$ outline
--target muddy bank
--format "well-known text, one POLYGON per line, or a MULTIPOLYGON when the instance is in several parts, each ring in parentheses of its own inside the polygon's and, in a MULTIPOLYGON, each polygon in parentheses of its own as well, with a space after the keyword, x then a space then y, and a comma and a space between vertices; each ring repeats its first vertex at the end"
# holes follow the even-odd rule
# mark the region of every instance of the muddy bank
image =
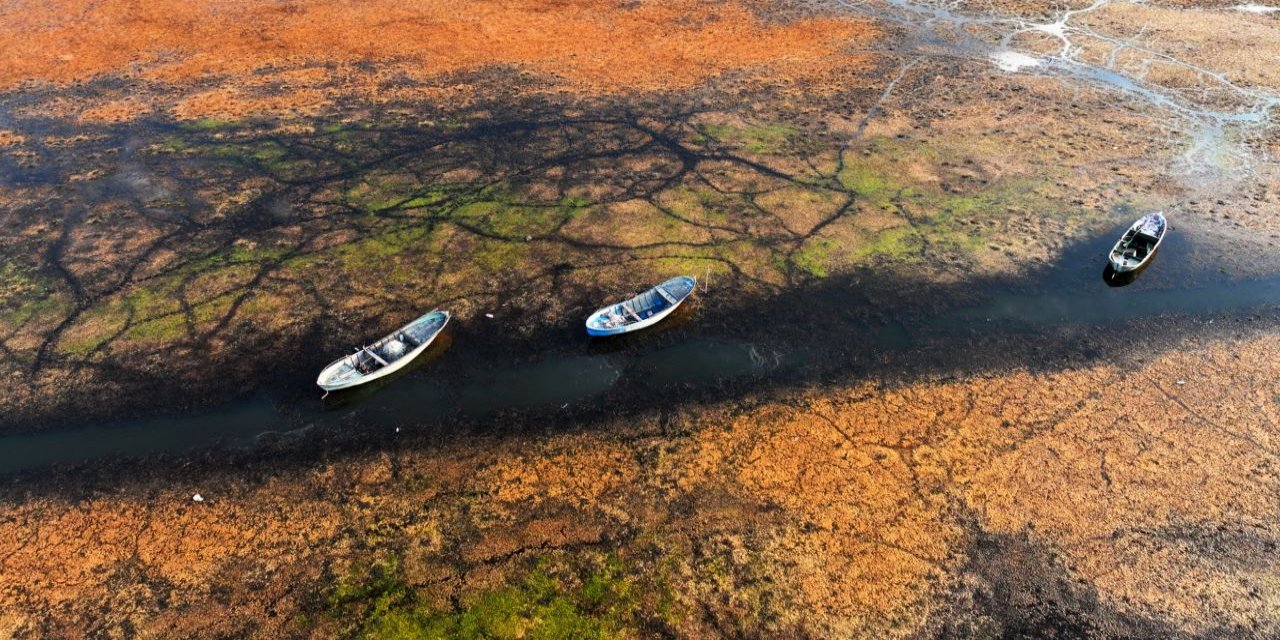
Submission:
POLYGON ((36 54, 1 61, 0 210, 0 375, 13 382, 0 399, 0 635, 19 637, 377 637, 392 634, 713 637, 1275 636, 1278 411, 1280 189, 1273 71, 1248 55, 1276 24, 1269 16, 1101 0, 1066 11, 1021 3, 760 5, 502 4, 461 12, 440 5, 332 7, 323 2, 144 8, 101 2, 90 26, 77 2, 0 8, 2 42, 36 54), (456 311, 454 330, 422 366, 382 388, 320 404, 310 381, 329 358, 436 305, 456 311), (607 343, 587 342, 579 324, 594 306, 676 273, 692 273, 711 285, 663 331, 607 343), (1169 212, 1175 231, 1153 266, 1125 288, 1102 281, 1101 256, 1123 222, 1157 207, 1169 212), (406 38, 371 38, 385 16, 406 38), (220 33, 197 42, 177 35, 207 27, 220 33))
MULTIPOLYGON (((777 399, 816 383, 839 384, 870 380, 888 384, 1023 369, 1047 371, 1130 359, 1135 335, 1163 336, 1163 343, 1150 343, 1155 352, 1177 348, 1183 339, 1233 328, 1269 326, 1275 322, 1280 279, 1236 280, 1197 267, 1195 243, 1185 237, 1172 237, 1149 271, 1123 289, 1104 279, 1105 251, 1123 226, 1098 233, 1095 239, 1067 249, 1063 264, 1049 265, 1022 284, 996 280, 945 285, 866 271, 796 287, 772 297, 736 303, 713 284, 657 329, 617 339, 591 340, 575 324, 516 336, 504 335, 506 312, 455 325, 410 370, 369 387, 319 398, 310 377, 327 359, 322 353, 277 366, 242 398, 178 414, 151 398, 152 415, 120 421, 70 416, 46 433, 7 437, 0 473, 96 459, 182 451, 218 443, 234 447, 317 437, 322 448, 343 446, 331 441, 383 437, 403 427, 431 433, 505 431, 504 423, 576 426, 645 412, 655 404, 692 407, 764 393, 777 399)), ((577 312, 584 317, 591 307, 584 300, 577 312)))
POLYGON ((215 459, 187 458, 50 476, 13 485, 4 503, 6 598, 12 629, 58 636, 80 626, 104 632, 124 626, 163 633, 293 635, 299 628, 326 635, 381 622, 362 600, 333 594, 395 592, 393 611, 419 611, 422 623, 485 603, 540 570, 570 597, 611 556, 619 563, 609 585, 633 585, 638 600, 610 623, 695 637, 725 625, 740 632, 915 636, 954 629, 1004 630, 1046 625, 1106 634, 1160 630, 1176 635, 1267 635, 1271 567, 1264 550, 1275 543, 1273 440, 1276 434, 1275 329, 1215 323, 1209 333, 1175 345, 1136 337, 1124 357, 1051 372, 1014 371, 893 385, 831 383, 694 407, 661 407, 563 433, 535 419, 507 421, 508 433, 405 430, 341 453, 275 456, 260 450, 229 467, 215 459), (1013 537, 996 551, 989 540, 1013 537), (209 616, 229 607, 237 616, 209 616))
POLYGON ((406 100, 465 101, 473 99, 469 86, 441 85, 439 78, 493 67, 517 69, 523 89, 618 93, 685 89, 722 75, 810 78, 824 76, 832 66, 858 66, 861 56, 849 52, 850 46, 875 40, 878 31, 867 21, 847 14, 801 10, 793 6, 734 2, 713 6, 683 0, 658 6, 587 0, 564 3, 479 3, 423 2, 408 8, 388 1, 353 5, 322 1, 300 2, 284 8, 275 5, 174 2, 143 7, 124 2, 93 3, 91 21, 82 17, 91 7, 77 0, 48 3, 22 2, 5 8, 1 38, 0 89, 48 85, 74 86, 103 77, 118 79, 123 86, 98 93, 85 103, 54 101, 52 112, 90 122, 126 121, 160 111, 184 118, 237 118, 258 113, 319 113, 347 100, 391 102, 406 100))
MULTIPOLYGON (((749 89, 717 99, 685 104, 671 97, 569 103, 524 99, 458 111, 415 104, 416 114, 380 112, 361 120, 180 124, 157 120, 93 130, 49 119, 23 122, 44 132, 45 148, 32 168, 13 167, 6 245, 4 367, 24 383, 3 400, 10 429, 47 425, 60 416, 131 414, 142 404, 188 407, 215 404, 267 377, 288 377, 431 307, 448 306, 465 325, 494 312, 502 331, 538 349, 547 343, 538 337, 573 324, 602 300, 631 293, 638 285, 684 271, 714 282, 718 303, 734 309, 802 286, 871 269, 929 285, 1014 276, 1059 258, 1072 238, 1173 196, 1118 189, 1108 168, 1080 165, 1090 185, 1045 176, 1039 163, 1062 150, 1046 145, 1016 161, 987 154, 987 114, 972 114, 973 130, 934 136, 928 108, 916 113, 922 123, 904 130, 849 133, 854 120, 804 124, 767 106, 743 112, 727 104, 737 98, 776 100, 777 94, 749 89)), ((866 105, 876 94, 855 86, 840 99, 866 105)), ((1261 266, 1235 260, 1228 267, 1253 276, 1261 266)), ((1144 177, 1145 189, 1158 189, 1154 172, 1144 177)), ((1212 244, 1217 229, 1209 225, 1202 236, 1212 244)), ((1016 140, 1028 132, 998 129, 1016 140)))

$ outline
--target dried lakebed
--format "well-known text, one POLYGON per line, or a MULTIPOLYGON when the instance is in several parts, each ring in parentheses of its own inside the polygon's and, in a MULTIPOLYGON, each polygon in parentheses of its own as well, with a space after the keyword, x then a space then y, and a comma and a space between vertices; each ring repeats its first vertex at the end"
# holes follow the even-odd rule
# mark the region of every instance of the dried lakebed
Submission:
POLYGON ((905 376, 969 373, 988 368, 1039 368, 1043 363, 1018 357, 1038 353, 1067 353, 1064 366, 1076 366, 1134 343, 1176 342, 1177 332, 1158 339, 1147 326, 1160 317, 1174 320, 1181 332, 1217 318, 1273 319, 1280 304, 1280 277, 1233 279, 1216 270, 1196 270, 1190 239, 1175 233, 1149 270, 1126 288, 1113 287, 1102 278, 1106 248, 1122 228, 1117 226, 1072 249, 1028 285, 994 283, 975 291, 949 292, 927 285, 903 295, 903 312, 887 313, 866 294, 910 283, 875 282, 873 275, 836 282, 761 304, 758 310, 717 310, 714 284, 693 305, 654 330, 614 340, 579 339, 576 326, 543 337, 545 352, 506 357, 480 334, 502 331, 503 318, 480 318, 443 338, 404 374, 322 400, 303 374, 282 384, 274 373, 256 381, 248 398, 208 410, 91 425, 68 423, 46 432, 0 437, 0 473, 105 458, 136 457, 217 445, 242 448, 327 428, 329 438, 360 438, 404 430, 448 431, 452 422, 494 421, 495 414, 518 412, 568 424, 608 412, 620 415, 659 403, 675 407, 731 397, 748 391, 826 381, 901 379, 905 376), (993 360, 973 353, 997 344, 1009 355, 993 360), (778 308, 786 305, 808 310, 801 315, 778 308))
POLYGON ((756 637, 1277 637, 1280 435, 1280 190, 1276 13, 1226 2, 1085 0, 1054 6, 1017 0, 669 3, 348 3, 314 0, 294 5, 96 2, 88 25, 83 0, 16 2, 0 45, 21 53, 0 69, 0 377, 13 382, 0 397, 0 637, 383 637, 414 632, 447 636, 480 623, 491 636, 756 637), (437 305, 457 311, 456 324, 411 370, 386 383, 319 401, 315 372, 333 357, 437 305), (590 310, 678 272, 697 275, 711 286, 654 332, 591 342, 580 325, 590 310), (1155 208, 1168 211, 1175 231, 1152 266, 1131 283, 1104 281, 1103 258, 1125 223, 1155 208), (391 20, 402 38, 375 39, 391 20))

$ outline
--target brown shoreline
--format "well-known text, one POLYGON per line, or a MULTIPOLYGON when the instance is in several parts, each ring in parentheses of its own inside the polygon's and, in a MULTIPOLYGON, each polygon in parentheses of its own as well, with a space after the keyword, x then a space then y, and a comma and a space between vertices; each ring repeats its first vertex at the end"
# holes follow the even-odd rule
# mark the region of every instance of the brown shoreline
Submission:
MULTIPOLYGON (((1195 635, 1218 628, 1265 635, 1257 608, 1238 589, 1268 589, 1264 572, 1236 587, 1240 574, 1203 563, 1255 557, 1246 535, 1274 541, 1262 497, 1277 481, 1266 462, 1280 405, 1243 410, 1275 375, 1276 332, 1243 321, 1210 327, 1134 374, 1100 362, 1054 373, 1007 372, 882 387, 840 384, 608 421, 599 428, 532 436, 517 426, 509 437, 467 430, 453 435, 386 437, 370 447, 290 465, 274 453, 226 467, 212 459, 164 456, 153 466, 119 465, 122 486, 73 473, 65 493, 18 484, 6 492, 4 570, 17 586, 40 575, 63 586, 0 592, 20 628, 39 622, 49 635, 63 636, 93 611, 90 629, 105 631, 131 618, 153 632, 207 635, 244 632, 249 619, 259 634, 283 634, 346 567, 386 552, 400 556, 412 588, 464 601, 543 558, 590 558, 602 546, 634 561, 655 536, 670 552, 696 538, 725 543, 670 560, 692 571, 676 600, 692 608, 716 589, 696 568, 741 546, 779 608, 739 610, 760 633, 797 626, 815 633, 887 633, 886 623, 926 631, 945 610, 947 625, 1049 623, 1056 614, 1109 635, 1162 622, 1170 633, 1195 635), (1041 561, 1069 575, 1058 587, 1076 594, 1054 602, 1008 592, 975 611, 958 604, 1007 579, 1041 586, 1058 579, 1041 561), (1053 550, 997 553, 1009 574, 984 574, 972 564, 992 542, 968 548, 972 535, 1053 550), (1139 388, 1170 394, 1168 411, 1132 404, 1139 388), (253 588, 210 591, 227 571, 256 577, 253 588), (1181 547, 1179 529, 1214 541, 1206 547, 1181 547), (56 551, 79 548, 82 536, 93 536, 92 554, 56 551), (195 618, 225 620, 199 630, 181 621, 195 618), (1142 585, 1157 579, 1168 587, 1160 597, 1142 585), (858 567, 852 574, 829 571, 832 561, 858 567), (1205 473, 1221 496, 1206 500, 1205 473), (422 535, 453 542, 423 548, 422 535), (232 607, 237 616, 213 616, 211 608, 232 607), (1125 453, 1130 446, 1156 448, 1136 457, 1125 453), (1243 482, 1259 490, 1247 495, 1230 488, 1243 482), (114 601, 106 618, 92 602, 114 601), (109 574, 117 597, 101 591, 109 574), (1188 458, 1184 440, 1204 451, 1188 458), (1149 467, 1151 454, 1172 468, 1149 467), (1226 431, 1206 440, 1202 429, 1226 431), (1103 466, 1089 456, 1099 446, 1103 466), (807 623, 791 617, 808 610, 807 623)), ((694 615, 672 631, 698 636, 709 622, 694 615)), ((309 617, 323 636, 335 631, 332 621, 309 617)), ((647 580, 643 561, 627 579, 647 580)), ((1126 361, 1150 351, 1136 343, 1126 361)))
POLYGON ((35 82, 76 83, 107 75, 123 77, 148 89, 90 106, 79 115, 86 121, 118 121, 165 109, 179 118, 238 117, 259 112, 312 112, 341 99, 401 100, 444 97, 435 89, 394 88, 394 84, 418 84, 440 76, 506 66, 549 77, 570 90, 591 93, 681 90, 723 74, 778 75, 799 79, 821 74, 828 66, 857 66, 859 57, 845 53, 852 43, 871 41, 878 32, 868 21, 848 16, 812 16, 801 10, 770 6, 770 21, 761 20, 752 3, 732 2, 714 6, 689 0, 634 5, 606 0, 563 2, 420 2, 411 7, 381 0, 354 4, 319 0, 286 4, 187 2, 151 3, 62 1, 12 3, 0 25, 0 87, 12 88, 35 82), (222 85, 210 90, 184 93, 182 85, 214 78, 222 85), (795 19, 777 20, 791 10, 795 19), (258 89, 276 88, 264 97, 258 89), (372 75, 359 67, 373 65, 372 75))
MULTIPOLYGON (((827 366, 679 391, 680 403, 620 387, 572 408, 425 421, 406 413, 397 431, 350 414, 248 448, 108 459, 6 476, 0 488, 0 637, 375 637, 389 629, 457 629, 465 617, 527 637, 551 624, 566 637, 1271 637, 1280 635, 1280 386, 1280 320, 1271 309, 1162 313, 1122 324, 1085 313, 1081 323, 1015 325, 1036 308, 931 334, 883 350, 869 338, 919 316, 945 325, 952 305, 998 284, 1027 292, 1026 279, 1071 258, 1079 240, 1140 211, 1169 207, 1187 253, 1167 253, 1122 296, 1276 271, 1221 256, 1280 256, 1280 169, 1234 164, 1279 145, 1274 125, 1229 130, 1201 159, 1187 153, 1198 122, 1092 83, 1030 72, 1011 73, 919 30, 803 3, 550 1, 485 3, 299 2, 159 3, 18 0, 0 6, 0 147, 0 375, 19 382, 0 401, 4 413, 183 402, 210 389, 207 365, 253 381, 276 359, 295 382, 278 385, 286 403, 307 391, 318 360, 439 303, 458 311, 459 340, 436 367, 472 376, 457 360, 506 362, 580 351, 578 324, 589 306, 674 272, 712 275, 715 293, 690 324, 625 348, 641 353, 696 335, 824 351, 827 366), (779 323, 753 332, 734 324, 763 305, 779 323)), ((1274 19, 1115 2, 1072 21, 1081 60, 1116 59, 1116 67, 1195 108, 1240 108, 1241 94, 1163 56, 1211 66, 1264 92, 1280 90, 1251 40, 1277 33, 1274 19)), ((1057 42, 1030 32, 1013 44, 1042 56, 1057 42)), ((983 8, 1041 17, 1043 6, 1003 1, 983 8)))

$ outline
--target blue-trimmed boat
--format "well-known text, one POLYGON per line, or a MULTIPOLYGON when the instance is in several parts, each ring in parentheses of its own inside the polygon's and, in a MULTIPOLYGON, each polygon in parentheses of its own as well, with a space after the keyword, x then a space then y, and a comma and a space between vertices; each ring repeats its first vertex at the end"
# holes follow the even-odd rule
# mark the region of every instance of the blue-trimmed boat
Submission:
POLYGON ((399 370, 421 354, 436 338, 448 323, 450 315, 447 311, 435 310, 424 315, 371 345, 357 350, 354 354, 338 359, 324 368, 317 379, 318 386, 327 391, 332 391, 354 387, 389 375, 399 370))
POLYGON ((626 301, 601 308, 591 315, 586 322, 587 333, 593 336, 611 336, 636 331, 656 324, 672 313, 677 308, 694 292, 697 282, 694 276, 678 276, 660 284, 626 301))

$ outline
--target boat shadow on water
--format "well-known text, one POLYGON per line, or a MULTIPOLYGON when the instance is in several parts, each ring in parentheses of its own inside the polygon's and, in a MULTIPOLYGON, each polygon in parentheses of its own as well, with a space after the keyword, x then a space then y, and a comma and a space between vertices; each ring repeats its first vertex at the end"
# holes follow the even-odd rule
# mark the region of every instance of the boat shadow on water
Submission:
POLYGON ((429 363, 441 358, 453 343, 451 328, 445 328, 420 355, 401 369, 391 374, 368 383, 347 389, 330 392, 321 397, 325 411, 354 408, 360 405, 386 386, 411 374, 429 363))
POLYGON ((1109 287, 1118 288, 1127 286, 1135 282, 1148 267, 1158 259, 1158 251, 1151 256, 1149 260, 1133 271, 1125 272, 1117 272, 1112 265, 1108 262, 1105 267, 1102 276, 1104 281, 1109 287))

